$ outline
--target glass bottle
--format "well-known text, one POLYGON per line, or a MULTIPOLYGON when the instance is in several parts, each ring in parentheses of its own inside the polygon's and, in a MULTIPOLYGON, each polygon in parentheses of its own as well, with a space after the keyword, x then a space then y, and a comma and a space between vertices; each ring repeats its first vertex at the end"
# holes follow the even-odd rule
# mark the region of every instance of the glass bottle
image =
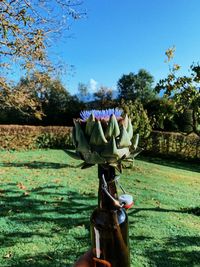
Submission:
POLYGON ((115 176, 115 170, 113 167, 104 165, 99 165, 98 168, 99 185, 98 198, 98 206, 93 212, 91 216, 91 237, 93 253, 93 257, 96 267, 130 267, 130 258, 128 234, 128 218, 125 210, 119 206, 116 185, 114 180, 115 176), (107 184, 107 192, 103 189, 104 183, 103 176, 107 184), (106 193, 108 192, 110 196, 106 193))

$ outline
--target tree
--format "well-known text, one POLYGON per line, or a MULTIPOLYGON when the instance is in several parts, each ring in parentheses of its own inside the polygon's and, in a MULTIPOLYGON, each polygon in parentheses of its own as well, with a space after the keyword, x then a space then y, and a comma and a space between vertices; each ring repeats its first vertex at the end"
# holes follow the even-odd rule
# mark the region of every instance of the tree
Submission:
POLYGON ((175 106, 173 99, 169 99, 165 97, 161 97, 163 98, 158 98, 151 101, 146 104, 145 107, 147 109, 149 120, 150 118, 150 123, 153 129, 156 130, 176 131, 178 129, 177 126, 176 122, 174 121, 176 113, 175 106))
POLYGON ((87 85, 83 83, 79 83, 78 86, 78 95, 77 95, 80 101, 87 102, 90 98, 89 90, 87 85))
POLYGON ((22 79, 16 86, 7 86, 9 85, 2 87, 0 85, 0 111, 1 115, 0 122, 3 123, 3 122, 10 123, 17 123, 17 119, 19 122, 19 116, 24 122, 28 119, 26 118, 34 117, 37 119, 41 119, 43 115, 42 108, 40 101, 38 101, 38 97, 36 91, 35 84, 31 83, 27 86, 27 81, 26 81, 22 79))
POLYGON ((44 115, 42 119, 42 124, 49 125, 72 125, 73 119, 78 116, 80 112, 84 105, 79 101, 77 97, 73 96, 68 92, 59 79, 54 79, 44 73, 42 76, 35 72, 28 80, 27 88, 32 87, 31 91, 35 90, 40 103, 41 103, 42 109, 44 115))
POLYGON ((154 79, 152 75, 144 69, 140 69, 137 74, 135 74, 131 72, 130 73, 126 75, 124 74, 119 80, 117 84, 118 89, 119 93, 119 97, 124 99, 127 100, 139 100, 143 103, 145 103, 151 100, 155 97, 155 93, 153 89, 153 85, 154 79))
MULTIPOLYGON (((200 66, 197 64, 193 64, 190 68, 191 72, 191 76, 177 76, 177 72, 180 68, 180 66, 174 63, 172 67, 169 65, 169 74, 165 79, 161 79, 156 85, 155 89, 158 93, 162 92, 167 99, 173 99, 175 106, 176 111, 180 114, 180 126, 183 131, 190 132, 194 131, 197 133, 199 133, 197 129, 200 122, 200 89, 198 86, 200 82, 200 66), (185 123, 189 126, 185 126, 184 124, 185 123)), ((175 47, 167 49, 166 54, 168 58, 167 63, 174 57, 175 47)))
POLYGON ((76 97, 70 95, 70 94, 65 88, 62 84, 60 80, 51 78, 48 74, 35 72, 31 76, 27 76, 21 79, 17 86, 12 89, 12 94, 17 94, 17 96, 24 96, 19 98, 20 104, 20 109, 13 100, 8 107, 8 105, 6 101, 7 97, 5 93, 4 102, 1 102, 1 106, 4 105, 4 109, 0 108, 2 121, 6 121, 9 115, 9 121, 13 123, 18 123, 50 125, 72 125, 73 118, 78 116, 82 108, 82 104, 78 100, 76 97), (32 102, 27 105, 27 101, 30 101, 32 102), (23 97, 28 97, 28 100, 23 97))
POLYGON ((57 40, 65 36, 69 29, 71 22, 82 17, 83 13, 80 11, 81 1, 77 0, 37 0, 33 1, 27 0, 2 0, 0 6, 0 54, 1 58, 0 65, 1 70, 0 79, 0 87, 4 88, 8 87, 8 83, 6 80, 6 76, 10 71, 9 67, 12 69, 13 62, 17 62, 21 68, 27 71, 35 71, 36 69, 43 72, 47 72, 59 69, 51 64, 49 55, 48 54, 49 48, 57 40))
POLYGON ((43 119, 43 124, 50 125, 72 125, 73 118, 78 116, 81 110, 82 105, 81 104, 77 98, 70 95, 70 94, 64 87, 60 81, 56 79, 54 80, 51 79, 47 85, 47 87, 45 91, 45 95, 41 98, 42 102, 43 111, 45 115, 43 119))
POLYGON ((96 100, 97 101, 99 106, 101 109, 108 108, 112 105, 113 93, 112 89, 108 88, 104 86, 101 86, 94 94, 94 96, 96 100))

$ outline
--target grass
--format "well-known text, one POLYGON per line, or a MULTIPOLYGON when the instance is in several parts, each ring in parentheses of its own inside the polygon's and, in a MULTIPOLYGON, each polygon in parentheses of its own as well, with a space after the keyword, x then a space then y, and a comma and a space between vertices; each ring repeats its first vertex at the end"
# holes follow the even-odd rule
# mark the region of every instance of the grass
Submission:
MULTIPOLYGON (((0 152, 0 267, 11 266, 17 267, 30 266, 70 267, 76 259, 89 248, 90 239, 89 230, 89 217, 97 202, 97 167, 84 170, 77 169, 78 162, 70 158, 61 150, 39 150, 26 152, 0 152)), ((181 266, 185 267, 194 266, 200 266, 200 180, 200 169, 198 164, 193 164, 148 158, 140 158, 135 163, 133 170, 125 169, 121 177, 121 182, 135 198, 135 206, 129 212, 131 257, 132 267, 149 266, 181 266)))

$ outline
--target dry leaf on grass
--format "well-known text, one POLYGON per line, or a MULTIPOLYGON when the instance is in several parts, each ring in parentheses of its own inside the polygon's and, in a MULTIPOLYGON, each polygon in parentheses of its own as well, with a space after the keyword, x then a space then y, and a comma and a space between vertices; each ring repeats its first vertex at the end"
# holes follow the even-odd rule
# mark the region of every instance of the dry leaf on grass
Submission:
POLYGON ((19 189, 26 190, 27 189, 25 185, 24 186, 21 182, 17 184, 17 186, 19 189))
POLYGON ((12 257, 12 253, 9 251, 5 256, 4 254, 3 258, 7 259, 12 257))

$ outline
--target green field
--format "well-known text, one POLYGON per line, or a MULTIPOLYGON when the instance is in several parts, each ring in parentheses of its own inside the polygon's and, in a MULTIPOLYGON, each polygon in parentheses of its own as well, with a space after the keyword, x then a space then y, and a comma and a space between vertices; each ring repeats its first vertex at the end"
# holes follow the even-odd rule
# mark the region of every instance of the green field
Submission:
MULTIPOLYGON (((83 253, 89 248, 90 241, 89 232, 89 217, 97 202, 97 167, 84 170, 75 167, 80 163, 68 157, 63 150, 39 150, 26 152, 0 152, 0 266, 21 266, 34 266, 69 267, 83 253)), ((134 169, 126 169, 121 176, 121 182, 135 198, 135 206, 129 212, 131 257, 132 267, 149 266, 181 266, 185 267, 194 266, 200 266, 200 168, 199 164, 193 164, 147 158, 140 158, 135 163, 134 169)))

